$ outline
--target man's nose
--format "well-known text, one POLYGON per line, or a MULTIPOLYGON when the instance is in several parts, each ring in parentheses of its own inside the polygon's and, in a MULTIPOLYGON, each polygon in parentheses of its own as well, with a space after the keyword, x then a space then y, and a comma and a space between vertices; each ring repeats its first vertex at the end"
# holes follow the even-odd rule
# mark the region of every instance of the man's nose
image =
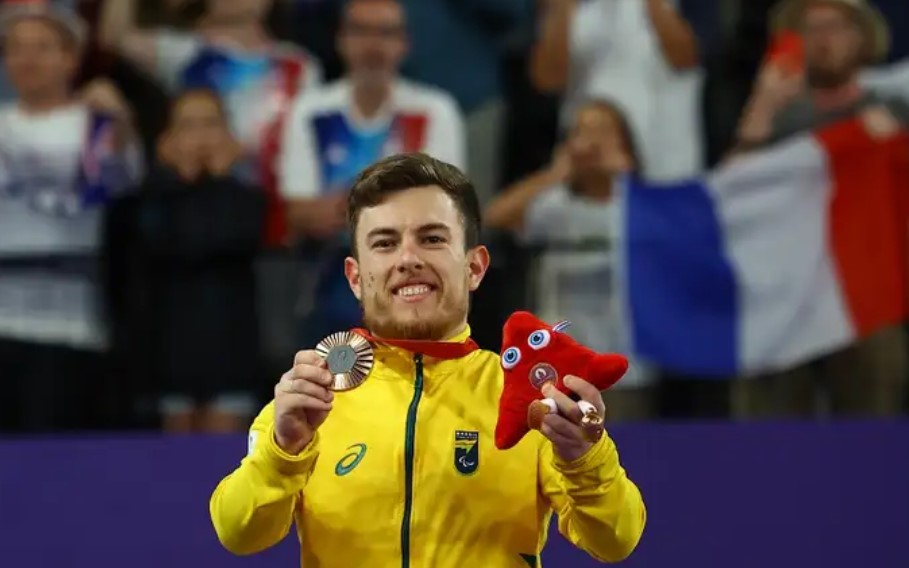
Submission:
POLYGON ((588 144, 583 140, 576 139, 571 141, 569 148, 570 150, 570 155, 573 157, 578 156, 582 156, 589 151, 588 144))
POLYGON ((398 263, 398 271, 410 271, 422 268, 424 263, 420 255, 420 250, 416 243, 411 240, 405 240, 400 249, 400 257, 398 263))

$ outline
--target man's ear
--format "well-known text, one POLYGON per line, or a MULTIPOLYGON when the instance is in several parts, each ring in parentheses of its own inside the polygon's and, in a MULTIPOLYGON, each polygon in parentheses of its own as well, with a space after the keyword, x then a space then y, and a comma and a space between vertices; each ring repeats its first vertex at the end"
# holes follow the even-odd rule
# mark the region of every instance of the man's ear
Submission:
POLYGON ((490 254, 487 247, 480 245, 468 251, 467 256, 467 266, 469 282, 469 288, 471 292, 475 291, 479 286, 485 276, 490 264, 490 254))
POLYGON ((344 262, 344 272, 349 284, 351 290, 359 302, 362 298, 361 281, 360 272, 358 262, 354 257, 347 257, 344 262))

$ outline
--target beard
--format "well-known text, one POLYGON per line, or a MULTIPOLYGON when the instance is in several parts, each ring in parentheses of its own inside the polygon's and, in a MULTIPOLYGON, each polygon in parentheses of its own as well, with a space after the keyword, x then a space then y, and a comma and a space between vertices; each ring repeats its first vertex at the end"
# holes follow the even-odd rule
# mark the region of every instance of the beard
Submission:
POLYGON ((834 89, 848 84, 853 78, 858 70, 861 66, 861 58, 858 56, 851 60, 842 62, 838 65, 807 65, 806 70, 806 81, 809 87, 823 89, 834 89))
MULTIPOLYGON (((446 287, 439 286, 434 293, 437 297, 430 305, 410 306, 396 306, 394 299, 383 290, 374 291, 362 302, 363 318, 366 327, 376 336, 391 339, 442 341, 467 317, 469 301, 465 293, 457 293, 446 287)), ((461 290, 467 290, 465 281, 465 285, 461 290)))
POLYGON ((832 89, 840 87, 848 83, 851 78, 851 73, 847 74, 839 70, 825 69, 816 69, 809 70, 806 77, 808 85, 812 88, 823 89, 832 89))

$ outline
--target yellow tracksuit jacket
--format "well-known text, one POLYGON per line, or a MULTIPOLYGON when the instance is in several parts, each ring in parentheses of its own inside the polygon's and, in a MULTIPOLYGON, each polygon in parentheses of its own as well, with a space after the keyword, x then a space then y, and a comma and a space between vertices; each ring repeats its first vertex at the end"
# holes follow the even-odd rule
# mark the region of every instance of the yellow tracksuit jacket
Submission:
MULTIPOLYGON (((479 349, 457 360, 429 360, 397 348, 380 345, 375 348, 375 365, 367 381, 355 390, 336 394, 332 411, 310 445, 298 456, 287 455, 275 444, 273 433, 273 402, 264 408, 251 426, 249 454, 216 488, 210 500, 210 515, 219 540, 231 552, 241 555, 259 552, 283 540, 294 521, 301 546, 301 565, 311 568, 386 566, 447 568, 475 565, 490 568, 539 566, 552 512, 557 513, 560 533, 601 562, 620 561, 637 546, 647 518, 641 495, 622 467, 613 441, 606 435, 583 457, 568 464, 554 455, 550 442, 533 430, 512 450, 497 451, 493 439, 503 378, 498 354, 479 349)), ((469 329, 456 340, 466 339, 469 329)))

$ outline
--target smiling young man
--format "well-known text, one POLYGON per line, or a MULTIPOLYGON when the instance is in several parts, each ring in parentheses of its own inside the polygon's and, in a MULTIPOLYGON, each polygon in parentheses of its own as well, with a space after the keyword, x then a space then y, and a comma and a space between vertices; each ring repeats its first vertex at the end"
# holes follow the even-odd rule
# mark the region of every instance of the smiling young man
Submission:
MULTIPOLYGON (((478 288, 489 265, 489 252, 479 242, 480 212, 473 184, 457 168, 422 154, 406 154, 384 159, 361 173, 351 191, 348 210, 353 256, 346 260, 343 271, 362 306, 375 361, 365 381, 355 389, 339 392, 329 389, 334 378, 316 350, 301 351, 275 388, 275 400, 266 406, 251 426, 248 455, 216 488, 210 502, 211 518, 222 545, 236 554, 255 554, 281 541, 295 522, 303 566, 460 566, 475 563, 487 567, 537 566, 553 511, 559 515, 559 531, 574 544, 601 561, 616 562, 626 558, 638 544, 647 516, 640 491, 625 473, 612 440, 601 427, 592 432, 582 429, 577 403, 557 392, 545 392, 556 399, 561 412, 547 416, 540 431, 533 431, 509 451, 497 451, 493 438, 504 377, 497 354, 479 349, 471 339, 467 318, 470 293, 478 288)), ((604 413, 600 392, 580 378, 570 377, 565 384, 604 413)))

